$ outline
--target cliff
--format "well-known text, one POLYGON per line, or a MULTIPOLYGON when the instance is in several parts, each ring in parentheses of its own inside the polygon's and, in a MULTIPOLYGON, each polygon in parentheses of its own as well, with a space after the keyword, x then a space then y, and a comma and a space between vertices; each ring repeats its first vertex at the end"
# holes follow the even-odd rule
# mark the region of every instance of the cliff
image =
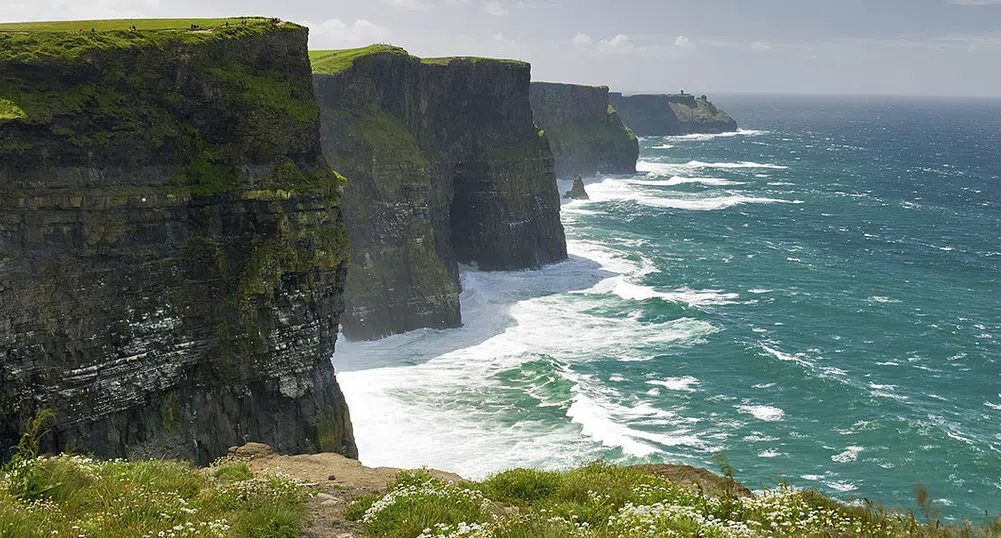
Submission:
POLYGON ((687 94, 653 95, 639 95, 627 96, 620 93, 610 93, 610 103, 620 114, 625 124, 640 136, 671 136, 693 134, 714 134, 737 131, 738 127, 736 121, 725 112, 719 109, 704 96, 698 97, 687 94))
POLYGON ((348 279, 346 314, 342 317, 342 330, 349 339, 371 339, 424 327, 443 328, 460 326, 458 263, 474 264, 481 270, 510 270, 534 268, 567 258, 565 236, 559 217, 560 205, 549 142, 534 124, 529 99, 530 65, 520 62, 471 58, 419 59, 393 47, 377 46, 349 51, 314 51, 313 56, 314 83, 321 110, 323 151, 332 164, 350 178, 345 190, 345 218, 351 238, 353 264, 348 279))
POLYGON ((624 126, 615 108, 610 105, 608 88, 563 84, 532 82, 530 95, 535 121, 547 134, 554 157, 557 177, 570 179, 579 175, 590 177, 599 174, 620 174, 635 173, 639 150, 637 138, 630 129, 624 126))
POLYGON ((307 55, 307 29, 292 24, 240 19, 232 21, 184 21, 183 27, 201 22, 197 31, 170 29, 170 21, 99 21, 100 31, 77 33, 77 23, 42 25, 42 31, 0 26, 0 458, 8 457, 24 420, 45 407, 55 411, 58 421, 42 449, 90 452, 100 457, 179 455, 206 463, 247 440, 266 442, 283 452, 329 450, 356 457, 348 411, 331 366, 348 260, 347 233, 339 209, 343 179, 330 170, 319 146, 319 118, 307 55))

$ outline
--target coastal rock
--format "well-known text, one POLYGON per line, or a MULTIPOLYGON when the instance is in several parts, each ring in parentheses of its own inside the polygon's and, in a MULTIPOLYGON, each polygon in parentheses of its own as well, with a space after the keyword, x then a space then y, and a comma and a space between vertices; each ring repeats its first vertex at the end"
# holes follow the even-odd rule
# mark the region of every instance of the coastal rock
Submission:
POLYGON ((578 176, 574 181, 571 190, 567 192, 564 196, 565 199, 582 200, 589 200, 590 198, 585 189, 585 185, 581 176, 578 176))
POLYGON ((725 112, 719 109, 704 96, 698 97, 688 94, 646 95, 624 95, 620 93, 610 93, 610 104, 620 113, 624 123, 639 136, 675 136, 693 134, 715 134, 738 131, 737 122, 725 112))
POLYGON ((41 409, 52 408, 58 419, 42 449, 91 453, 99 457, 186 457, 205 464, 245 441, 265 442, 282 453, 327 450, 357 457, 348 411, 331 365, 348 261, 347 233, 339 209, 343 179, 331 171, 320 150, 318 113, 307 58, 307 28, 252 19, 248 24, 193 33, 172 30, 131 32, 0 34, 0 99, 9 113, 0 114, 0 356, 0 460, 9 457, 23 423, 41 409))
POLYGON ((638 140, 631 130, 624 126, 616 110, 609 102, 609 91, 607 87, 598 87, 564 84, 532 82, 530 95, 535 121, 548 137, 554 157, 556 173, 559 178, 569 178, 579 175, 589 177, 599 174, 635 174, 639 151, 638 140))
POLYGON ((341 320, 343 333, 351 340, 368 340, 425 327, 444 328, 460 326, 458 263, 472 264, 483 270, 510 270, 534 268, 566 259, 566 242, 559 216, 559 198, 548 141, 533 124, 529 99, 530 65, 520 62, 469 58, 419 59, 396 47, 377 46, 349 51, 313 52, 314 83, 321 108, 323 149, 329 161, 348 177, 344 208, 352 245, 352 262, 347 289, 347 311, 341 320))

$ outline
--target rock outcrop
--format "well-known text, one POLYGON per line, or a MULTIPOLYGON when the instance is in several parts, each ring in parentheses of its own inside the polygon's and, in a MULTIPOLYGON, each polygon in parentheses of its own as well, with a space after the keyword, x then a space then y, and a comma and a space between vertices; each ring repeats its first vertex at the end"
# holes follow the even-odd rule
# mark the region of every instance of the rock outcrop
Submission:
POLYGON ((567 258, 564 232, 559 216, 560 204, 549 143, 534 124, 529 99, 530 65, 520 62, 471 58, 419 59, 395 47, 375 46, 349 51, 313 52, 314 83, 321 110, 323 150, 331 164, 350 179, 345 190, 345 217, 351 237, 353 261, 347 288, 347 308, 341 328, 348 339, 371 339, 425 327, 444 328, 460 326, 458 263, 474 264, 483 270, 509 270, 534 268, 567 258))
POLYGON ((531 100, 535 121, 546 133, 554 156, 556 173, 559 178, 570 178, 580 175, 589 177, 599 174, 622 174, 635 173, 639 152, 638 140, 631 130, 624 126, 614 107, 609 104, 609 88, 564 84, 533 82, 531 86, 531 100))
POLYGON ((738 127, 736 121, 709 101, 706 96, 697 97, 687 94, 651 95, 624 95, 620 93, 610 93, 610 103, 620 114, 624 123, 639 136, 672 136, 694 134, 715 134, 737 131, 738 127))
POLYGON ((567 192, 564 196, 565 199, 578 200, 589 200, 590 198, 586 191, 582 177, 578 175, 574 181, 571 190, 567 192))
POLYGON ((0 33, 0 459, 9 456, 23 422, 40 409, 52 408, 58 420, 42 448, 92 453, 100 457, 183 456, 205 463, 248 441, 266 442, 280 452, 334 451, 357 458, 348 411, 331 366, 348 260, 348 238, 339 209, 343 179, 330 170, 319 145, 319 116, 311 82, 306 28, 251 18, 247 24, 198 31, 145 30, 86 33, 0 33))

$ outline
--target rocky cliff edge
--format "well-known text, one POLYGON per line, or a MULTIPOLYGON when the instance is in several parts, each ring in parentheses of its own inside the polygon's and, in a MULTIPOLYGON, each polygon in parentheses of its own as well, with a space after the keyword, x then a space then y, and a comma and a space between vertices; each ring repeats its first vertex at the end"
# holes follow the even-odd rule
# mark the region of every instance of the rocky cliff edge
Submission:
POLYGON ((265 19, 238 19, 185 29, 130 27, 131 21, 101 21, 101 31, 0 31, 0 456, 8 455, 22 422, 42 408, 52 408, 59 419, 43 450, 91 452, 98 456, 184 456, 204 463, 249 440, 269 443, 281 452, 333 451, 356 457, 348 411, 331 366, 348 258, 348 236, 339 211, 343 179, 331 171, 320 151, 318 114, 307 55, 307 28, 265 19))
POLYGON ((351 237, 353 262, 348 281, 347 311, 341 322, 344 333, 349 339, 371 339, 424 327, 444 328, 460 326, 458 263, 471 264, 482 270, 512 270, 533 268, 567 259, 566 242, 559 216, 560 203, 549 142, 533 122, 529 98, 530 66, 524 62, 471 58, 420 59, 396 47, 376 46, 363 49, 312 52, 315 87, 321 110, 323 150, 330 163, 350 179, 345 190, 345 217, 351 237))

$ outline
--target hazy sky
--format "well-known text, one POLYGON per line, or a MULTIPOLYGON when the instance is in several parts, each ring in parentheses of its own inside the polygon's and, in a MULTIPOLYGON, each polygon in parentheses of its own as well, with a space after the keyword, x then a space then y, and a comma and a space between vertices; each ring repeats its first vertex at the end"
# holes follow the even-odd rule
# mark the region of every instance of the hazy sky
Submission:
POLYGON ((0 21, 136 17, 172 17, 262 14, 307 24, 311 29, 311 48, 344 48, 378 42, 394 43, 422 56, 471 55, 519 58, 532 62, 535 79, 607 85, 625 91, 662 91, 683 89, 695 93, 868 93, 1001 96, 1001 0, 434 0, 284 1, 241 0, 0 0, 0 21))

